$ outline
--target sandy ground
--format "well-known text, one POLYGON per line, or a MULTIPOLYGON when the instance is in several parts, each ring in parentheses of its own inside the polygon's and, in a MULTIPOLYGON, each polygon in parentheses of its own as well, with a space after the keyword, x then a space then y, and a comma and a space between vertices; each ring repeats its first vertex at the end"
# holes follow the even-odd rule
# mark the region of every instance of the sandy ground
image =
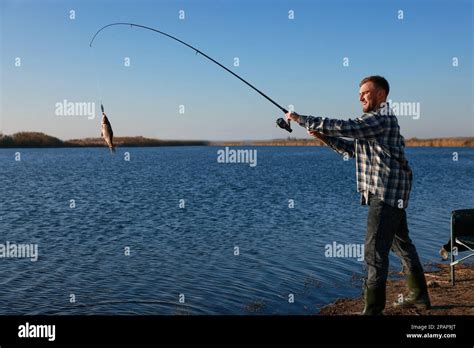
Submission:
MULTIPOLYGON (((394 307, 392 303, 397 301, 399 294, 407 295, 406 283, 404 279, 396 280, 389 280, 387 284, 387 300, 384 315, 474 315, 474 263, 465 265, 461 264, 456 266, 456 283, 454 287, 450 283, 450 270, 449 265, 440 264, 436 265, 437 270, 425 272, 432 306, 430 310, 408 309, 402 309, 394 307)), ((361 297, 354 299, 339 299, 335 302, 322 308, 319 315, 357 315, 363 310, 364 304, 362 294, 361 297)))

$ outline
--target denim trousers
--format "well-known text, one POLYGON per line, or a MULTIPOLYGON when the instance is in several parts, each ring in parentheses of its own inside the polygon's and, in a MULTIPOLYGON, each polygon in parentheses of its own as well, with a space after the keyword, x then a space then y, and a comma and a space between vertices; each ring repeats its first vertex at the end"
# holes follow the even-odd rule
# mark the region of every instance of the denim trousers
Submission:
POLYGON ((409 232, 407 222, 406 210, 390 206, 374 195, 369 194, 369 205, 365 243, 364 257, 368 272, 367 278, 365 283, 367 287, 374 288, 385 287, 388 274, 389 262, 389 253, 391 249, 401 260, 404 270, 410 273, 424 272, 415 247, 409 237, 409 232))

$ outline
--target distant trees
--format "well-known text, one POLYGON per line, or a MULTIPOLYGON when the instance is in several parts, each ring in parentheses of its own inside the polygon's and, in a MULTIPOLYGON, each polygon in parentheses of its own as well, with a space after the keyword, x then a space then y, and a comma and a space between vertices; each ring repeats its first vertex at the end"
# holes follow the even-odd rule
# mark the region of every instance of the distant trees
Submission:
MULTIPOLYGON (((101 147, 106 146, 104 140, 101 138, 95 138, 75 139, 64 141, 52 136, 47 135, 39 132, 21 132, 11 135, 4 135, 0 133, 0 148, 45 148, 68 147, 101 147)), ((141 147, 164 146, 191 146, 208 145, 208 142, 199 140, 193 141, 163 140, 146 138, 139 136, 135 137, 117 137, 114 139, 117 145, 123 147, 141 147)))
POLYGON ((460 137, 458 138, 443 138, 423 139, 413 138, 405 140, 408 147, 474 147, 474 137, 460 137))
MULTIPOLYGON (((118 147, 144 147, 167 146, 200 146, 204 145, 225 146, 288 146, 320 146, 325 144, 312 138, 300 139, 289 137, 285 139, 278 139, 262 141, 231 141, 213 142, 194 140, 165 140, 146 138, 139 136, 133 137, 115 137, 114 141, 118 147)), ((21 132, 11 135, 7 135, 0 133, 0 148, 42 148, 65 147, 101 147, 106 146, 102 138, 95 138, 75 139, 64 141, 55 137, 38 132, 21 132)), ((444 138, 422 139, 413 138, 405 140, 407 147, 419 147, 423 146, 432 147, 474 147, 474 137, 444 138)))
POLYGON ((6 135, 0 134, 0 147, 5 148, 10 148, 17 147, 21 148, 50 147, 64 147, 64 142, 57 138, 38 132, 20 132, 12 135, 6 135))

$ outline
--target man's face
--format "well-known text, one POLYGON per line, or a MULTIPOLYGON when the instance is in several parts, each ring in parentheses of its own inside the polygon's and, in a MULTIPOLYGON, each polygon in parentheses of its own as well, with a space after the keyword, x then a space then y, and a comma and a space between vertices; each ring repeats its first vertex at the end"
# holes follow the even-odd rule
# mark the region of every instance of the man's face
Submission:
POLYGON ((367 112, 375 110, 379 107, 381 103, 385 102, 386 98, 384 90, 377 88, 373 82, 370 81, 365 83, 360 87, 359 94, 359 99, 362 105, 363 112, 367 112))

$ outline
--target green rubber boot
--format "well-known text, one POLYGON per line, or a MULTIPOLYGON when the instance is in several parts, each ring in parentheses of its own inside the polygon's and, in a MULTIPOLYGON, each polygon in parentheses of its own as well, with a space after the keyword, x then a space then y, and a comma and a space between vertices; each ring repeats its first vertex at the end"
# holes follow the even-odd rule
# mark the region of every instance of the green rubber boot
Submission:
POLYGON ((375 288, 371 288, 365 287, 364 292, 365 307, 361 315, 382 315, 385 307, 386 297, 386 291, 385 287, 375 288))
POLYGON ((424 273, 411 273, 407 275, 407 282, 409 293, 407 297, 403 299, 403 301, 394 303, 394 306, 401 308, 411 308, 430 309, 431 307, 426 281, 424 273))

